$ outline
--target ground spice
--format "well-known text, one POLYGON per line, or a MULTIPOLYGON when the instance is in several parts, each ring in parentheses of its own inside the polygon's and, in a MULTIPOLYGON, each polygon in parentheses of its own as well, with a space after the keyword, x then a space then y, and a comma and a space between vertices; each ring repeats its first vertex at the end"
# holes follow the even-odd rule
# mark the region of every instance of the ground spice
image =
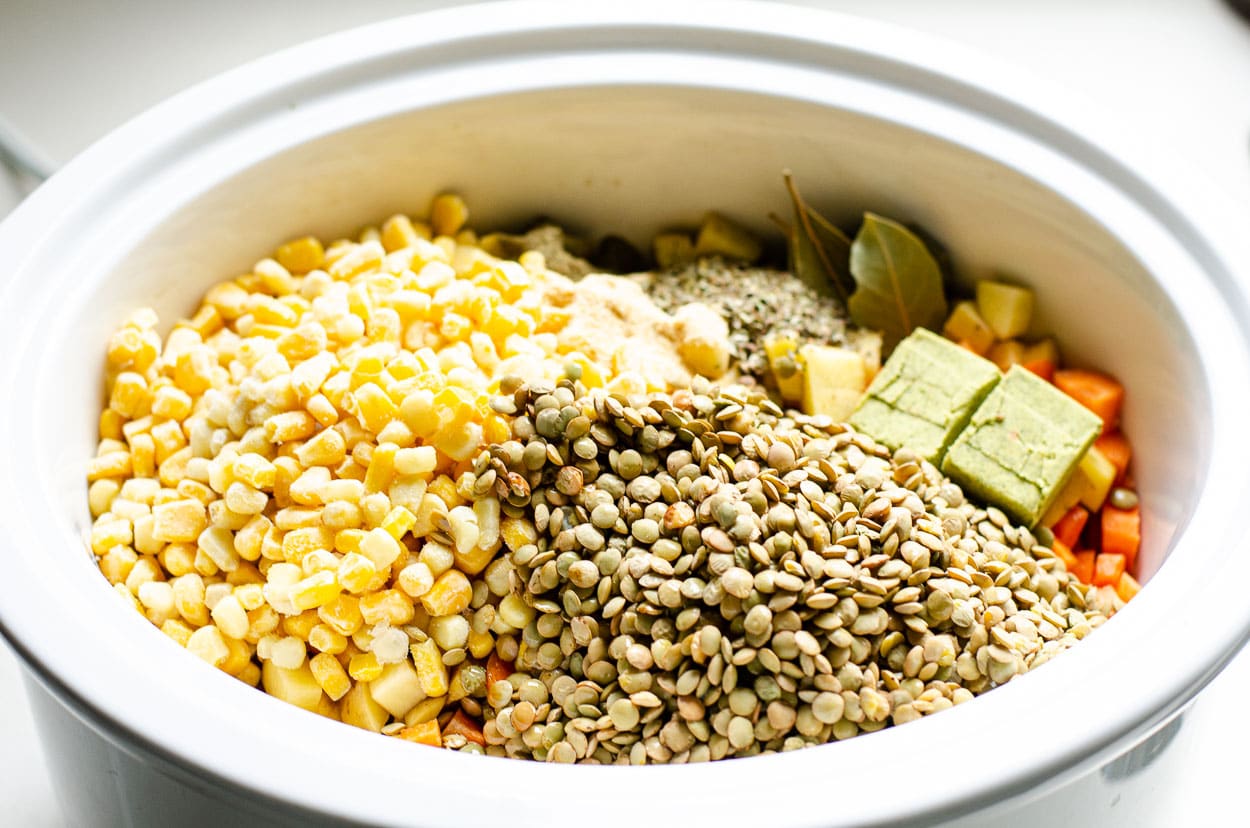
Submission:
POLYGON ((847 344, 848 335, 845 308, 834 299, 817 294, 787 271, 746 265, 715 257, 705 257, 679 268, 649 274, 642 279, 646 291, 660 308, 669 311, 690 302, 701 302, 715 308, 727 322, 733 359, 740 370, 762 381, 769 373, 769 364, 763 346, 766 337, 787 334, 794 336, 800 343, 847 344))

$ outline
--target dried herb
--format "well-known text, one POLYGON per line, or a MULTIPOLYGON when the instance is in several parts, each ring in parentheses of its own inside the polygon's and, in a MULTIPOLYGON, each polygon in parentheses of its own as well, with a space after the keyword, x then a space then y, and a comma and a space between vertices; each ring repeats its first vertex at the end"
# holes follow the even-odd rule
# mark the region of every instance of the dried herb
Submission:
POLYGON ((844 233, 804 202, 789 170, 783 172, 783 177, 793 203, 794 219, 792 224, 781 223, 787 237, 790 271, 806 285, 821 295, 835 298, 845 305, 856 287, 849 268, 851 241, 844 233))
POLYGON ((850 250, 850 271, 858 287, 847 304, 854 324, 881 331, 886 352, 918 326, 939 330, 947 311, 947 307, 939 265, 923 242, 901 224, 868 212, 850 250))

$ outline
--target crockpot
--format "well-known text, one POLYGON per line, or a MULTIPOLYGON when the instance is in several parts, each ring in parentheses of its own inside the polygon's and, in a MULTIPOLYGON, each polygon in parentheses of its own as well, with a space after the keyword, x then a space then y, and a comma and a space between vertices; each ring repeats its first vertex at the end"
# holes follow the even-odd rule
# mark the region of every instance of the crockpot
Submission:
POLYGON ((422 826, 612 824, 894 825, 907 823, 1132 824, 1166 788, 1167 760, 1188 703, 1238 649, 1250 628, 1244 583, 1250 446, 1243 433, 1250 397, 1244 240, 1214 197, 1057 95, 945 43, 850 17, 767 4, 520 4, 460 7, 381 23, 300 46, 227 73, 156 107, 91 147, 26 201, 0 227, 0 389, 0 629, 24 661, 29 693, 64 812, 73 825, 369 824, 422 826), (570 767, 484 758, 418 747, 323 719, 257 692, 181 650, 111 592, 82 539, 89 526, 84 470, 94 446, 106 337, 132 307, 153 306, 167 322, 189 313, 208 285, 244 270, 283 240, 308 233, 335 238, 398 211, 419 212, 435 192, 452 188, 467 197, 477 228, 509 227, 542 213, 586 233, 618 232, 640 242, 662 227, 693 224, 710 208, 768 233, 768 213, 787 211, 781 169, 792 169, 810 201, 838 220, 868 209, 920 225, 945 243, 961 281, 1005 271, 1037 288, 1039 329, 1055 331, 1071 363, 1100 365, 1130 389, 1125 416, 1144 510, 1143 591, 1118 615, 1064 656, 968 704, 902 727, 795 753, 688 766, 570 767))

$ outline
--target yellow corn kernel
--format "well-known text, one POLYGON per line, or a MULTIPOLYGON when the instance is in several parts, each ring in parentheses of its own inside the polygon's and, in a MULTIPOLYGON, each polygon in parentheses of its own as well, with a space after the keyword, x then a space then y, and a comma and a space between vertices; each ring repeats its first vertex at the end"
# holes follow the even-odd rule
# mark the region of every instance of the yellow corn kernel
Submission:
POLYGON ((358 387, 349 398, 348 408, 368 430, 377 435, 387 424, 399 414, 399 409, 381 387, 373 382, 367 382, 358 387))
POLYGON ((266 693, 309 711, 315 711, 321 703, 322 691, 320 684, 316 681, 308 664, 303 664, 295 669, 284 669, 269 661, 264 661, 262 668, 262 684, 266 693))
POLYGON ((537 532, 532 522, 520 518, 506 517, 501 521, 500 535, 504 543, 510 551, 515 552, 524 546, 537 543, 537 532))
POLYGON ((334 538, 333 533, 321 526, 314 526, 295 529, 286 533, 282 540, 283 557, 288 563, 301 564, 305 555, 315 550, 328 550, 332 547, 334 538))
POLYGON ((373 653, 359 653, 351 657, 348 669, 350 675, 355 681, 370 682, 378 678, 383 673, 383 668, 373 653))
POLYGON ((116 546, 129 546, 133 540, 133 530, 132 523, 128 520, 111 516, 99 518, 92 526, 90 539, 92 551, 98 555, 103 555, 116 546))
POLYGON ((441 497, 427 490, 421 500, 420 505, 416 513, 416 521, 410 531, 415 537, 422 538, 437 530, 439 522, 446 517, 448 510, 446 503, 441 497))
POLYGON ((158 559, 163 567, 171 576, 178 577, 194 571, 194 563, 197 547, 185 543, 165 544, 158 554, 158 559))
MULTIPOLYGON (((337 572, 338 581, 348 592, 359 593, 369 589, 378 577, 379 569, 368 556, 356 552, 349 552, 341 559, 337 572)), ((383 532, 388 541, 395 542, 390 536, 383 532)))
POLYGON ((414 611, 412 599, 399 590, 388 589, 360 597, 359 607, 364 623, 372 625, 385 623, 395 627, 405 625, 413 619, 414 611))
POLYGON ((232 473, 236 480, 240 481, 258 490, 270 489, 275 485, 277 471, 273 463, 258 453, 245 453, 235 459, 232 466, 232 473))
POLYGON ((199 307, 193 317, 179 324, 197 331, 203 339, 207 339, 223 327, 223 316, 217 308, 209 304, 204 304, 199 307))
POLYGON ((399 414, 404 422, 416 437, 425 438, 432 434, 438 429, 440 420, 439 413, 434 401, 434 393, 428 389, 418 389, 408 394, 401 403, 399 414))
POLYGON ((360 612, 358 599, 354 596, 340 594, 337 598, 317 609, 317 616, 328 626, 342 635, 349 636, 357 632, 363 623, 363 619, 360 612))
POLYGON ((318 423, 327 428, 334 425, 338 422, 338 411, 324 394, 316 393, 310 397, 305 405, 306 410, 318 423))
POLYGON ((203 503, 193 499, 181 499, 153 507, 152 513, 153 517, 152 535, 155 539, 165 542, 195 542, 207 526, 207 512, 203 503))
POLYGON ((323 266, 324 262, 325 252, 321 242, 316 237, 308 236, 285 243, 275 251, 274 259, 288 271, 295 274, 304 274, 323 266))
POLYGON ((201 345, 197 345, 179 354, 174 363, 174 380, 178 387, 191 394, 199 394, 212 387, 213 368, 218 367, 216 356, 212 350, 201 345))
POLYGON ((469 212, 466 202, 458 195, 450 193, 443 193, 433 199, 430 209, 430 225, 434 234, 440 236, 453 236, 463 228, 468 219, 469 212))
POLYGON ((472 587, 467 577, 457 570, 451 569, 441 574, 429 591, 420 597, 421 604, 432 617, 459 613, 469 605, 472 597, 472 587))
POLYGON ((304 467, 319 466, 335 466, 343 462, 346 456, 346 443, 340 432, 332 428, 326 428, 304 443, 295 451, 296 457, 304 467))
POLYGON ((292 602, 297 609, 301 611, 317 608, 334 599, 344 588, 338 583, 334 571, 320 571, 303 579, 291 588, 290 597, 292 602))
POLYGON ((397 474, 404 476, 414 476, 423 475, 428 477, 437 467, 438 460, 435 448, 431 446, 425 445, 399 449, 395 454, 394 467, 397 474))
POLYGON ((155 443, 156 451, 156 457, 158 464, 162 464, 174 454, 186 446, 186 438, 177 422, 167 421, 153 426, 150 433, 155 443))
POLYGON ((129 477, 132 473, 132 464, 130 452, 122 450, 123 451, 111 451, 89 460, 87 466, 87 478, 90 483, 103 478, 129 477))
POLYGON ((220 571, 231 572, 238 566, 239 559, 235 551, 233 541, 233 533, 219 526, 207 527, 197 538, 197 548, 207 556, 220 571))
POLYGON ((273 415, 264 421, 265 434, 272 443, 283 443, 306 439, 312 436, 317 430, 317 423, 309 413, 302 411, 289 411, 273 415))
POLYGON ((428 592, 434 583, 434 576, 427 564, 418 561, 408 565, 401 570, 398 576, 397 583, 402 590, 413 598, 419 598, 428 592))
POLYGON ((126 325, 115 332, 110 338, 107 349, 107 358, 110 365, 116 368, 131 368, 138 371, 144 371, 152 364, 159 352, 159 337, 155 337, 154 333, 131 325, 126 325))
MULTIPOLYGON (((381 241, 385 250, 391 252, 412 246, 423 237, 414 226, 411 220, 406 215, 398 214, 385 221, 381 229, 381 241)), ((427 227, 424 238, 428 238, 429 231, 427 227)))
POLYGON ((447 509, 450 510, 465 503, 464 499, 459 492, 455 480, 446 474, 440 474, 431 481, 427 490, 428 495, 432 495, 440 499, 447 509))
POLYGON ((193 632, 186 644, 188 650, 206 662, 214 666, 219 666, 230 656, 230 650, 217 627, 211 625, 201 627, 193 632))
POLYGON ((91 513, 94 519, 108 511, 114 498, 118 495, 122 485, 112 478, 102 479, 92 482, 88 491, 88 500, 91 513))
POLYGON ((394 477, 394 457, 399 448, 395 444, 388 443, 379 446, 373 451, 364 480, 366 492, 385 492, 389 487, 394 477))
POLYGON ((237 639, 225 637, 224 640, 229 652, 225 661, 217 666, 227 674, 238 677, 252 662, 253 650, 245 641, 237 639))
POLYGON ((176 485, 175 490, 182 499, 191 499, 197 501, 204 506, 207 506, 216 500, 217 494, 208 486, 195 480, 185 478, 176 485))
POLYGON ((395 506, 389 511, 379 527, 397 541, 407 533, 415 523, 416 518, 413 512, 403 506, 395 506))
POLYGON ((244 314, 250 297, 247 291, 235 282, 221 282, 209 289, 205 295, 204 300, 205 304, 214 307, 224 320, 234 321, 244 314))
POLYGON ((168 619, 162 624, 160 628, 162 632, 185 648, 194 631, 183 622, 176 619, 168 619))
POLYGON ((257 642, 265 636, 270 634, 276 630, 280 622, 280 614, 268 604, 248 612, 249 626, 246 640, 250 642, 257 642))
MULTIPOLYGON (((250 583, 237 586, 232 595, 239 605, 246 613, 256 609, 264 603, 263 592, 260 583, 250 583)), ((244 636, 235 636, 241 638, 244 636)))
POLYGON ((479 633, 470 631, 467 644, 467 648, 472 656, 479 659, 485 658, 494 650, 495 644, 494 637, 488 632, 479 633))
POLYGON ((454 552, 455 567, 469 575, 475 575, 481 572, 495 557, 500 547, 500 542, 497 537, 493 543, 485 547, 475 546, 463 553, 457 548, 454 552))
POLYGON ((343 652, 347 646, 347 638, 335 629, 324 623, 313 625, 309 632, 308 641, 310 646, 324 654, 336 655, 343 652))
POLYGON ((125 418, 132 419, 146 415, 150 409, 151 397, 146 380, 141 374, 131 371, 121 372, 115 379, 110 396, 109 407, 125 418))
POLYGON ((354 528, 343 529, 336 532, 334 542, 334 551, 344 555, 354 552, 359 552, 360 542, 366 533, 365 530, 354 528))
POLYGON ((410 649, 417 676, 425 695, 431 697, 437 697, 445 695, 448 690, 448 677, 446 667, 442 660, 442 655, 436 643, 431 638, 412 645, 410 649))
POLYGON ((269 499, 267 494, 241 481, 235 481, 228 486, 224 494, 224 502, 227 509, 245 521, 250 516, 260 514, 265 508, 269 499))
POLYGON ((373 699, 367 684, 357 683, 343 697, 340 706, 340 716, 342 722, 373 732, 380 732, 389 719, 389 712, 373 699))
POLYGON ((309 661, 309 668, 316 682, 331 700, 337 701, 345 695, 353 684, 347 673, 339 662, 333 655, 323 652, 312 657, 309 661))
POLYGON ((99 437, 103 439, 122 440, 124 435, 124 426, 126 419, 116 411, 110 408, 105 408, 100 415, 98 423, 99 437))

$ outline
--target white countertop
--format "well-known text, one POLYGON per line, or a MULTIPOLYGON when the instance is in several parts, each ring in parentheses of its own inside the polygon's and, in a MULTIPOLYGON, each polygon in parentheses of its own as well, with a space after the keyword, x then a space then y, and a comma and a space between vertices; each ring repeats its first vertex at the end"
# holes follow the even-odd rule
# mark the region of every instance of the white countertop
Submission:
MULTIPOLYGON (((1031 71, 1113 113, 1148 142, 1182 155, 1214 191, 1223 191, 1250 218, 1250 27, 1241 23, 1218 0, 1047 0, 998 2, 909 0, 803 0, 803 4, 859 13, 948 37, 1031 71)), ((0 114, 53 163, 62 163, 106 131, 155 102, 203 78, 275 49, 346 27, 450 3, 427 0, 266 0, 218 0, 210 5, 145 0, 106 4, 61 0, 5 0, 0 3, 0 114)), ((1194 734, 1183 749, 1189 751, 1170 806, 1156 815, 1156 826, 1230 824, 1241 803, 1243 745, 1250 736, 1250 711, 1240 692, 1250 681, 1250 652, 1244 653, 1203 692, 1191 717, 1194 734)), ((62 826, 13 655, 0 645, 0 797, 6 826, 62 826)), ((20 194, 0 172, 0 217, 16 203, 20 194)))

